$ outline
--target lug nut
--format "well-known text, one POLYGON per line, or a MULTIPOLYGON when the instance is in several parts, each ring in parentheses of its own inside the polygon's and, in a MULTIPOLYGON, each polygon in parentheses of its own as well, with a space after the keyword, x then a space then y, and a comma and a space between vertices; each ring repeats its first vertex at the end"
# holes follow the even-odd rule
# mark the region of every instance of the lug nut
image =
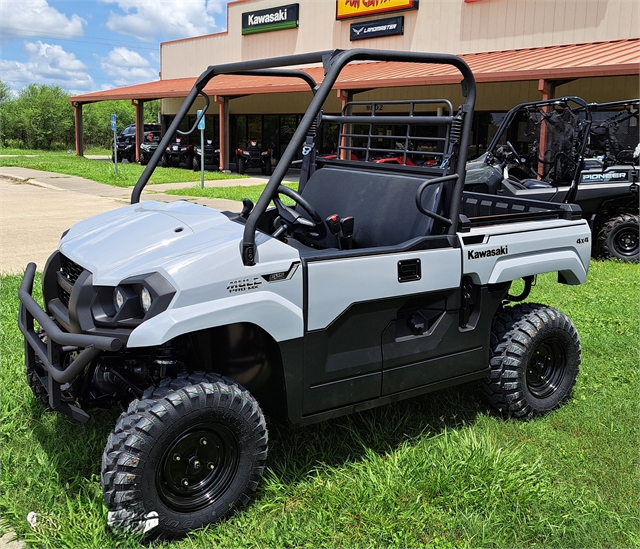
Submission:
POLYGON ((199 469, 201 467, 201 463, 200 462, 196 460, 193 464, 193 465, 195 469, 199 469))
POLYGON ((175 455, 174 453, 173 460, 175 461, 179 461, 181 460, 181 456, 180 455, 176 453, 175 455))
POLYGON ((209 463, 208 466, 210 470, 214 470, 215 469, 215 465, 213 463, 209 463))
POLYGON ((188 480, 185 477, 181 482, 183 486, 187 487, 189 484, 188 480))
POLYGON ((204 437, 200 439, 200 444, 203 445, 207 445, 208 442, 206 438, 205 439, 204 437))

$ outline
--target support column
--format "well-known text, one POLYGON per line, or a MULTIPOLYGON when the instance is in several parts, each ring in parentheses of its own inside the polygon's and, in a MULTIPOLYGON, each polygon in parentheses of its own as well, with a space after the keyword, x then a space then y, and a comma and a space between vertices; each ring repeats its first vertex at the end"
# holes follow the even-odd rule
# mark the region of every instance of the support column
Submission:
POLYGON ((73 105, 74 109, 75 121, 75 136, 76 156, 83 156, 83 126, 82 107, 82 103, 74 102, 73 105))
POLYGON ((132 99, 131 104, 135 106, 136 135, 135 136, 135 161, 138 162, 140 161, 140 147, 143 142, 144 138, 144 103, 142 100, 138 100, 132 99))
MULTIPOLYGON (((542 100, 545 101, 552 99, 555 94, 555 82, 551 80, 539 79, 538 87, 538 91, 542 93, 542 100)), ((546 123, 541 122, 540 129, 538 159, 544 159, 544 154, 546 149, 547 135, 547 128, 546 123)), ((539 161, 537 170, 539 174, 543 174, 545 169, 544 163, 540 162, 539 161)), ((547 107, 543 107, 544 112, 548 112, 549 108, 547 107)))
POLYGON ((220 165, 219 169, 222 171, 229 171, 229 154, 230 150, 229 135, 229 97, 214 95, 214 101, 219 105, 219 135, 220 165))

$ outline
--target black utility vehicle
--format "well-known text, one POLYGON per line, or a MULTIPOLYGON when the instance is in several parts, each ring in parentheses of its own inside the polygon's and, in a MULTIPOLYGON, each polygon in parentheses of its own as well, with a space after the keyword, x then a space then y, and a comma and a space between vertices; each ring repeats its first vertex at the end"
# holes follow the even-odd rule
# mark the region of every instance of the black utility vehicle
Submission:
POLYGON ((66 232, 45 266, 42 278, 44 310, 32 297, 36 265, 28 264, 21 286, 19 326, 25 338, 26 379, 40 402, 80 421, 88 421, 91 408, 119 405, 123 411, 107 441, 100 476, 111 527, 156 536, 178 536, 227 517, 250 501, 265 470, 269 442, 265 416, 300 426, 426 394, 440 388, 477 380, 497 414, 528 419, 552 411, 570 397, 581 362, 581 343, 571 320, 558 310, 536 302, 525 303, 537 274, 556 271, 560 283, 576 285, 586 281, 591 249, 589 228, 577 206, 463 191, 476 91, 473 74, 463 60, 452 55, 354 49, 210 66, 197 81, 132 192, 131 205, 79 222, 66 232), (300 79, 308 84, 310 103, 256 205, 246 198, 241 213, 224 212, 186 201, 140 201, 141 194, 172 137, 200 95, 210 105, 203 88, 219 74, 239 74, 300 79), (463 105, 440 117, 405 100, 405 115, 398 102, 384 102, 382 112, 358 113, 348 105, 339 116, 322 112, 341 73, 350 62, 439 64, 460 72, 463 105), (398 153, 393 143, 420 126, 441 137, 442 161, 433 167, 346 160, 356 145, 346 132, 364 124, 369 135, 389 135, 390 149, 377 142, 375 154, 398 153), (337 157, 312 160, 322 123, 341 127, 337 157), (281 184, 298 155, 304 156, 297 191, 281 184), (285 67, 323 64, 325 75, 319 86, 306 72, 285 67))
MULTIPOLYGON (((136 125, 132 124, 127 126, 116 136, 117 154, 118 161, 128 160, 131 163, 136 162, 135 148, 136 136, 136 125)), ((154 143, 159 143, 161 135, 161 125, 156 123, 144 123, 144 131, 143 144, 154 143)), ((142 163, 143 155, 146 155, 147 161, 150 157, 145 149, 141 145, 140 158, 142 163)), ((112 161, 115 161, 115 155, 112 146, 112 161)))
POLYGON ((639 234, 638 187, 640 169, 637 157, 633 157, 638 137, 638 101, 588 105, 579 97, 567 97, 552 100, 519 104, 507 113, 483 156, 476 161, 468 163, 466 188, 475 191, 554 202, 570 202, 579 204, 592 229, 594 241, 594 252, 626 261, 638 261, 640 257, 639 234), (608 111, 613 109, 621 109, 612 114, 608 111))
POLYGON ((184 136, 177 135, 174 140, 167 145, 161 158, 160 165, 163 167, 178 167, 182 166, 188 169, 192 169, 193 165, 194 152, 194 146, 190 144, 184 136))
POLYGON ((204 163, 205 168, 209 167, 215 170, 219 170, 220 160, 220 150, 214 147, 212 140, 206 140, 204 147, 204 157, 203 157, 201 147, 200 145, 194 147, 193 168, 194 171, 200 171, 204 163))
POLYGON ((236 165, 238 174, 244 174, 247 169, 259 168, 264 175, 271 175, 272 171, 272 162, 271 164, 272 153, 271 149, 262 149, 259 145, 257 140, 251 139, 246 149, 238 148, 236 151, 236 165))

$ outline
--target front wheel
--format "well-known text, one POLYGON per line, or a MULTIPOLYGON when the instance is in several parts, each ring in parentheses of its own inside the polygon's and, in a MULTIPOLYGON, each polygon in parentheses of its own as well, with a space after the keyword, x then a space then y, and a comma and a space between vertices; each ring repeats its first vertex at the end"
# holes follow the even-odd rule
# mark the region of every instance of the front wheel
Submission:
POLYGON ((603 224, 598 233, 598 245, 601 251, 604 255, 619 259, 623 261, 632 262, 638 262, 640 258, 640 248, 639 241, 640 215, 622 214, 610 220, 603 224))
POLYGON ((193 170, 196 171, 201 171, 201 165, 200 156, 196 155, 193 158, 193 170))
POLYGON ((221 519, 248 502, 255 491, 262 475, 267 453, 268 434, 264 417, 255 399, 243 388, 231 380, 212 374, 197 373, 190 376, 183 375, 174 380, 168 379, 146 391, 141 400, 134 400, 120 417, 108 440, 103 456, 101 477, 110 527, 123 532, 132 531, 155 537, 173 538, 221 519))
POLYGON ((521 304, 507 308, 494 319, 491 336, 492 355, 490 360, 491 372, 483 386, 485 396, 491 405, 504 415, 525 418, 546 413, 560 406, 570 395, 578 374, 581 360, 581 347, 578 334, 570 319, 556 309, 538 304, 521 304))
POLYGON ((239 157, 237 161, 237 173, 240 174, 244 174, 246 171, 246 159, 243 157, 239 157))

